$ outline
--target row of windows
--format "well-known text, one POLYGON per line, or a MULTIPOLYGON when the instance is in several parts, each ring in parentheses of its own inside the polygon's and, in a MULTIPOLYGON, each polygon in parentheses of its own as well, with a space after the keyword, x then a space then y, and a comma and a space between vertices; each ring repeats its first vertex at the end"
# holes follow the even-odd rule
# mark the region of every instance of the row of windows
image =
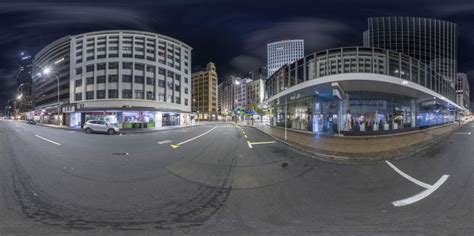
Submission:
MULTIPOLYGON (((154 73, 156 69, 156 67, 151 65, 147 65, 138 63, 126 62, 122 62, 122 69, 129 70, 133 69, 137 71, 144 71, 146 65, 146 71, 154 73)), ((95 72, 94 67, 95 69, 95 66, 97 71, 101 71, 106 70, 107 66, 106 67, 106 63, 96 63, 98 64, 93 64, 85 66, 86 73, 89 72, 95 72)), ((178 81, 180 81, 181 77, 181 75, 168 70, 166 74, 166 69, 159 67, 158 68, 158 74, 162 75, 166 75, 169 77, 173 77, 178 81)), ((120 68, 119 67, 119 63, 117 62, 109 62, 108 65, 108 69, 112 70, 120 68)), ((83 71, 83 67, 78 67, 75 71, 76 75, 82 75, 83 71)), ((185 79, 185 83, 188 83, 188 79, 186 77, 185 79)))
MULTIPOLYGON (((172 82, 168 82, 168 88, 173 90, 173 86, 175 91, 180 91, 182 87, 178 84, 174 84, 174 87, 172 82)), ((132 81, 132 76, 130 75, 123 75, 122 78, 122 82, 127 83, 131 83, 132 81)), ((135 78, 134 83, 138 84, 142 84, 145 82, 143 76, 135 76, 135 78)), ((118 82, 118 76, 116 75, 109 75, 109 83, 114 83, 118 82)), ((97 84, 101 84, 106 82, 106 77, 104 76, 98 76, 97 79, 97 84)), ((153 78, 147 77, 146 80, 146 84, 149 85, 155 85, 155 79, 153 78)), ((86 85, 93 85, 94 83, 94 79, 93 77, 89 77, 87 78, 86 79, 86 85)), ((75 87, 79 87, 83 85, 83 81, 84 80, 80 79, 75 81, 75 87)), ((158 87, 165 88, 166 84, 164 80, 158 80, 158 87)), ((184 93, 188 95, 189 91, 187 87, 184 88, 184 93)))
MULTIPOLYGON (((176 64, 171 60, 166 61, 162 59, 158 59, 158 63, 172 67, 178 70, 181 70, 180 60, 176 61, 176 64)), ((146 60, 155 62, 156 61, 154 57, 147 56, 146 58, 144 55, 142 55, 122 54, 123 59, 124 58, 133 58, 146 60)), ((90 56, 86 57, 86 61, 92 61, 96 59, 103 59, 107 58, 107 54, 103 54, 101 55, 97 55, 97 58, 93 57, 95 56, 90 56)), ((120 56, 117 54, 108 54, 108 58, 117 58, 120 56)), ((84 62, 82 58, 76 60, 76 64, 80 64, 80 63, 84 62)), ((185 74, 189 73, 187 71, 189 70, 185 69, 185 74)), ((189 63, 184 63, 187 68, 188 64, 189 63)))
MULTIPOLYGON (((155 100, 155 95, 153 91, 146 91, 146 93, 142 90, 122 89, 122 99, 145 99, 145 95, 147 100, 155 100)), ((85 100, 106 99, 106 90, 97 90, 95 95, 93 91, 87 91, 85 94, 85 100)), ((176 97, 171 95, 166 96, 162 93, 158 93, 158 101, 173 102, 181 105, 181 97, 177 96, 176 97)), ((119 98, 118 89, 108 89, 108 99, 115 99, 119 98)), ((75 93, 75 101, 79 101, 83 100, 83 93, 75 93)), ((188 105, 188 100, 186 97, 184 100, 185 105, 188 105)))

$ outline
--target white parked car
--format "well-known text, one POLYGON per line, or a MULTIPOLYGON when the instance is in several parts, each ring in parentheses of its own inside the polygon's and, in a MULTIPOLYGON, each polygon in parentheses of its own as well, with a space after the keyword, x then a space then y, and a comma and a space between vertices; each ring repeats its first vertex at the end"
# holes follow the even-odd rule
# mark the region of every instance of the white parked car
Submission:
POLYGON ((120 131, 116 124, 112 124, 104 121, 98 120, 88 120, 84 125, 84 127, 85 133, 90 134, 94 132, 101 133, 106 133, 110 135, 112 135, 117 133, 120 131))

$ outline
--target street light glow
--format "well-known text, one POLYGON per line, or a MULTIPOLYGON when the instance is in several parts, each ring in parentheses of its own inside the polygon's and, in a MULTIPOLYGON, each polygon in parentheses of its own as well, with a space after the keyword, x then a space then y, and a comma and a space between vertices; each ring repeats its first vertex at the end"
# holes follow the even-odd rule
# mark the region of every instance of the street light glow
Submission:
POLYGON ((45 67, 47 68, 44 68, 42 72, 43 72, 43 74, 47 75, 51 72, 51 68, 49 67, 45 67))
POLYGON ((22 99, 22 94, 19 94, 17 97, 18 100, 22 99))

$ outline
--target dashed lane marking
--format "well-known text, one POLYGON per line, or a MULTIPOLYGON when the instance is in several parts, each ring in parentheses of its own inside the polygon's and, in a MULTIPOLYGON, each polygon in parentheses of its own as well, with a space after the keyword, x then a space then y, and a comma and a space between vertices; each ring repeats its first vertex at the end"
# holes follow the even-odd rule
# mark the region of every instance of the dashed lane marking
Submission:
POLYGON ((250 142, 251 141, 247 141, 249 148, 252 148, 252 146, 250 142))
POLYGON ((35 136, 41 139, 54 144, 60 146, 61 146, 61 144, 57 142, 53 141, 43 137, 36 134, 35 136))
POLYGON ((251 145, 255 145, 268 144, 272 144, 277 142, 275 141, 266 141, 262 142, 250 142, 251 145))
POLYGON ((471 135, 471 132, 456 132, 453 134, 466 135, 471 135))
POLYGON ((443 175, 435 184, 431 185, 428 184, 418 180, 408 175, 399 169, 389 161, 385 161, 387 165, 389 165, 392 169, 405 178, 421 187, 425 188, 425 190, 415 195, 401 200, 391 202, 395 207, 399 207, 409 205, 419 201, 425 198, 435 191, 448 179, 449 175, 443 175))

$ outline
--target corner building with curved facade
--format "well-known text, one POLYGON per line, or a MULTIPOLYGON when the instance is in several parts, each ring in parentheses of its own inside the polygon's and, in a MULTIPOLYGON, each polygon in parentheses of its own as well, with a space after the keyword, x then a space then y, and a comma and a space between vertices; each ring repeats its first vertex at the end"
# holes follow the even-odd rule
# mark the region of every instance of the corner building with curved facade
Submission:
POLYGON ((311 54, 289 65, 283 67, 275 73, 266 82, 266 101, 270 107, 271 117, 271 125, 306 131, 314 133, 352 135, 383 134, 395 133, 414 130, 454 122, 455 118, 455 112, 463 109, 455 103, 455 90, 443 76, 437 73, 421 61, 398 52, 378 48, 356 47, 345 47, 325 50, 311 54))
MULTIPOLYGON (((73 126, 78 126, 91 119, 99 119, 118 124, 122 128, 150 128, 164 126, 185 125, 191 123, 191 47, 185 43, 169 37, 154 33, 138 31, 118 30, 85 33, 68 37, 69 49, 67 60, 59 58, 52 54, 50 58, 37 61, 35 69, 39 71, 48 65, 57 74, 56 68, 64 67, 68 68, 67 74, 61 76, 62 83, 67 84, 67 98, 60 102, 63 114, 61 115, 64 125, 73 126)), ((61 45, 53 43, 46 48, 54 48, 61 45)), ((56 101, 51 100, 51 107, 55 107, 56 101)), ((37 59, 47 57, 44 52, 37 59)))

